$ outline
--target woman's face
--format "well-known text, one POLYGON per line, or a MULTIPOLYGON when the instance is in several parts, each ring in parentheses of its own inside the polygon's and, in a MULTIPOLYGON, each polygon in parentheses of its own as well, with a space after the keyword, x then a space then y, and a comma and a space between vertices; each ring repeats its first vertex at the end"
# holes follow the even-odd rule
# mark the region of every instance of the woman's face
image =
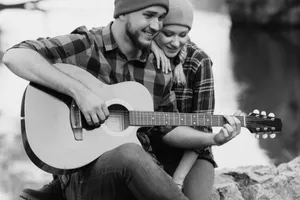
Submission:
POLYGON ((184 45, 187 43, 188 39, 189 28, 184 26, 176 25, 168 25, 163 27, 161 31, 157 36, 155 40, 158 46, 163 50, 165 54, 168 58, 172 58, 176 56, 184 45))

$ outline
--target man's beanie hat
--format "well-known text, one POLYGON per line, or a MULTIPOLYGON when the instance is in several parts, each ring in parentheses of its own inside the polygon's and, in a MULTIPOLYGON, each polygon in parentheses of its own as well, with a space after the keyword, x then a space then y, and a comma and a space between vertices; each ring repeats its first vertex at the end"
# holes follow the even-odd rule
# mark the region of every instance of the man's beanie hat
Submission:
POLYGON ((192 28, 193 18, 193 8, 191 3, 190 0, 169 0, 170 4, 169 7, 169 11, 163 22, 164 26, 167 25, 182 25, 187 27, 190 29, 192 28))
POLYGON ((115 0, 114 4, 115 4, 114 14, 114 18, 116 18, 120 15, 129 13, 144 9, 148 7, 155 6, 160 6, 164 7, 168 12, 169 8, 169 0, 115 0))

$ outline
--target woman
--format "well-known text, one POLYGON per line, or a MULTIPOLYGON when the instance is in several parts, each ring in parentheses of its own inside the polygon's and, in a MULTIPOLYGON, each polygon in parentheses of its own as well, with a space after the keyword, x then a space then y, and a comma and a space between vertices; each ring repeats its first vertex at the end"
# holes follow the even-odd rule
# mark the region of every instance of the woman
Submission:
MULTIPOLYGON (((176 94, 179 112, 189 113, 194 112, 194 113, 213 114, 214 110, 214 83, 212 71, 212 62, 205 52, 204 52, 189 40, 188 34, 192 27, 193 19, 193 11, 191 3, 187 0, 170 0, 170 5, 169 12, 164 21, 164 27, 157 36, 152 46, 152 50, 157 59, 157 68, 162 64, 162 71, 167 71, 173 69, 174 77, 174 89, 176 94)), ((154 152, 166 171, 172 176, 174 180, 179 186, 184 185, 184 193, 190 200, 210 199, 214 178, 214 167, 216 167, 210 147, 206 147, 192 151, 186 151, 182 158, 184 150, 164 145, 154 145, 154 152)), ((211 132, 211 127, 202 127, 202 130, 197 126, 197 130, 211 132)))

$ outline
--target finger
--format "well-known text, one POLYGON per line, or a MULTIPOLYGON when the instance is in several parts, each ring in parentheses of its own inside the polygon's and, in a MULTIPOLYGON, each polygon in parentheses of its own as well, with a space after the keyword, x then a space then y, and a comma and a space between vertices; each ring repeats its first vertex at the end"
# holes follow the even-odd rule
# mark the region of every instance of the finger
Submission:
MULTIPOLYGON (((160 59, 156 59, 157 64, 157 68, 160 69, 160 59)), ((157 56, 156 55, 156 57, 157 57, 157 56)))
POLYGON ((226 125, 227 125, 229 124, 225 124, 221 129, 222 133, 223 131, 223 135, 226 139, 227 137, 228 139, 229 135, 226 125))
POLYGON ((168 61, 166 57, 164 56, 163 60, 164 64, 164 70, 166 74, 169 73, 168 66, 168 61))
POLYGON ((169 72, 171 72, 172 71, 170 61, 171 60, 167 59, 167 64, 169 72))
POLYGON ((233 118, 233 119, 235 123, 235 127, 236 127, 235 131, 234 135, 235 133, 235 136, 239 134, 241 131, 241 122, 238 118, 234 117, 233 118))
POLYGON ((239 116, 243 114, 241 110, 237 110, 236 113, 235 111, 233 115, 235 116, 239 116))
POLYGON ((96 113, 95 114, 91 114, 92 124, 96 126, 100 124, 99 119, 96 113))
POLYGON ((97 112, 97 116, 100 122, 100 124, 103 124, 105 122, 106 118, 106 117, 103 112, 102 110, 97 112))
POLYGON ((228 124, 235 130, 236 128, 235 121, 234 121, 232 116, 224 115, 225 118, 228 124))
POLYGON ((167 73, 166 68, 166 66, 164 58, 161 56, 161 62, 162 68, 164 73, 167 73))
POLYGON ((89 114, 84 114, 85 119, 86 121, 89 125, 93 125, 92 119, 91 118, 89 114))
POLYGON ((102 105, 102 111, 105 117, 106 120, 109 116, 109 114, 110 114, 108 109, 106 105, 104 105, 106 104, 102 105))

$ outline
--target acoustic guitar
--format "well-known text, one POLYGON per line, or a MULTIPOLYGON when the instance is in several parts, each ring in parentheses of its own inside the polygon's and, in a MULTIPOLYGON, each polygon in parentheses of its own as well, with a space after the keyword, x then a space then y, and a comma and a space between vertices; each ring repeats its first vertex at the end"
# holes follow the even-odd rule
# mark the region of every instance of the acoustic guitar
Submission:
MULTIPOLYGON (((64 69, 88 80, 92 87, 97 88, 97 94, 101 95, 107 104, 110 114, 106 122, 99 127, 92 127, 88 126, 74 100, 67 96, 45 87, 30 82, 24 93, 23 98, 21 112, 21 124, 23 145, 27 154, 30 159, 36 166, 45 171, 54 174, 63 174, 75 171, 93 161, 105 152, 125 143, 140 143, 136 135, 137 130, 141 127, 164 126, 221 126, 227 122, 222 115, 207 115, 194 113, 156 112, 153 111, 153 100, 151 95, 147 89, 142 84, 131 81, 110 85, 105 84, 100 81, 87 72, 79 68, 74 67, 64 69)), ((242 127, 248 128, 250 132, 255 133, 260 132, 266 134, 273 134, 281 131, 282 125, 281 120, 277 118, 264 116, 259 114, 252 116, 238 116, 242 124, 242 127)))

